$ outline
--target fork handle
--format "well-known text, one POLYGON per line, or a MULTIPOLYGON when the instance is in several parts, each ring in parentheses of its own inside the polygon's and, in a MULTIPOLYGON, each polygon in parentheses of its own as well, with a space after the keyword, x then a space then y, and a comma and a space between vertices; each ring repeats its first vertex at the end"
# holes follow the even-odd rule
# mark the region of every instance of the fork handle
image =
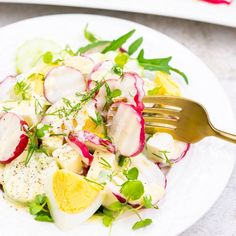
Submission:
POLYGON ((212 128, 213 132, 214 132, 213 134, 214 136, 222 139, 226 141, 232 142, 232 143, 236 144, 236 135, 222 131, 217 129, 213 127, 212 128))

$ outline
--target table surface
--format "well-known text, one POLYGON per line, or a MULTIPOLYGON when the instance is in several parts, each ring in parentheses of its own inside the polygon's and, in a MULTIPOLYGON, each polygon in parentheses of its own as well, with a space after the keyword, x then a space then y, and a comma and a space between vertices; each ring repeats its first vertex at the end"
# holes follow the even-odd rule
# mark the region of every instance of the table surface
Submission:
MULTIPOLYGON (((213 71, 230 99, 235 115, 236 113, 236 29, 209 24, 176 19, 143 14, 128 13, 80 8, 50 6, 32 5, 10 4, 0 3, 0 27, 23 19, 50 14, 69 13, 86 13, 113 16, 130 20, 146 25, 159 31, 175 39, 184 45, 203 60, 208 67, 213 71)), ((222 195, 207 214, 194 225, 180 236, 236 236, 236 168, 229 182, 222 195)))

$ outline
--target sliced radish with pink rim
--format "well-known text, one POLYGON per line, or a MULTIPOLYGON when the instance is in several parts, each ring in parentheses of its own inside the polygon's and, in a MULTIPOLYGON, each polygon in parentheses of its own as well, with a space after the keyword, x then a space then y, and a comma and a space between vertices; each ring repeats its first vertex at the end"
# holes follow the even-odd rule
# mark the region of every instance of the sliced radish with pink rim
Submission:
POLYGON ((125 97, 127 99, 127 103, 134 105, 140 109, 141 110, 145 109, 142 100, 145 94, 144 89, 144 81, 140 78, 138 74, 135 73, 125 72, 121 80, 119 88, 121 91, 121 97, 125 97))
POLYGON ((111 121, 111 125, 108 130, 108 135, 112 138, 117 149, 122 155, 127 156, 135 156, 142 152, 144 148, 145 140, 144 124, 144 120, 140 111, 134 106, 129 104, 123 103, 113 104, 111 108, 110 107, 111 112, 108 112, 109 114, 114 113, 111 121))
POLYGON ((81 142, 81 141, 78 137, 70 135, 68 138, 66 138, 67 141, 70 146, 74 149, 81 155, 82 159, 82 160, 86 165, 90 165, 92 163, 93 159, 93 155, 89 153, 88 147, 84 144, 86 143, 81 142))
POLYGON ((170 160, 174 163, 176 163, 180 161, 185 157, 188 152, 190 148, 190 144, 188 143, 186 143, 175 140, 174 143, 174 149, 170 154, 170 160))
POLYGON ((104 79, 106 80, 109 79, 119 79, 120 76, 116 74, 113 72, 113 68, 115 64, 111 61, 107 60, 109 61, 105 61, 98 64, 93 68, 92 72, 89 77, 89 80, 92 81, 100 81, 104 79))
POLYGON ((86 82, 81 72, 78 70, 74 68, 66 66, 59 66, 50 70, 46 76, 44 84, 44 94, 46 98, 49 102, 54 103, 61 99, 62 98, 74 95, 76 92, 81 93, 87 90, 87 86, 86 82))
POLYGON ((87 131, 79 131, 75 133, 73 133, 70 135, 75 137, 85 144, 86 144, 89 149, 89 150, 93 151, 98 150, 104 151, 108 151, 112 153, 115 153, 116 150, 114 145, 108 140, 107 139, 103 139, 92 133, 87 131))
POLYGON ((74 57, 70 57, 64 60, 64 65, 71 67, 72 67, 78 70, 83 74, 89 74, 91 73, 94 66, 94 63, 92 59, 86 56, 72 56, 74 57))
POLYGON ((0 150, 0 163, 4 164, 9 163, 20 155, 25 149, 28 143, 28 137, 25 132, 25 131, 28 127, 27 123, 22 119, 20 117, 13 113, 6 113, 1 117, 0 122, 0 141, 1 145, 0 150))
POLYGON ((6 100, 10 99, 10 94, 14 87, 16 83, 16 78, 13 76, 8 76, 1 82, 0 83, 0 100, 6 100))

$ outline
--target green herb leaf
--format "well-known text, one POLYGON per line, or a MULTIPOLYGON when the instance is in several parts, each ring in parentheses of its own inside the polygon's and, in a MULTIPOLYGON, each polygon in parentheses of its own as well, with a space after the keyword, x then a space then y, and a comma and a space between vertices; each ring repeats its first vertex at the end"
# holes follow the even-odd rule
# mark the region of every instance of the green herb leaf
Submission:
POLYGON ((101 52, 104 53, 105 53, 109 51, 114 51, 120 48, 130 37, 134 34, 135 30, 133 30, 129 32, 114 40, 101 52))
POLYGON ((129 169, 127 173, 125 173, 125 177, 126 176, 128 180, 136 180, 138 178, 139 172, 137 168, 135 167, 131 168, 130 171, 129 169))
POLYGON ((143 41, 143 37, 141 37, 136 40, 130 45, 128 49, 128 53, 130 56, 136 52, 141 45, 143 41))
POLYGON ((116 65, 115 66, 114 65, 112 69, 114 73, 120 76, 123 74, 123 70, 120 66, 116 65))
POLYGON ((144 195, 143 200, 145 208, 152 208, 152 197, 149 195, 145 196, 144 195))
POLYGON ((48 129, 52 127, 51 126, 46 124, 41 127, 43 128, 38 128, 40 129, 36 128, 36 136, 41 139, 42 138, 44 137, 46 132, 50 130, 48 129))
POLYGON ((43 207, 37 203, 36 202, 33 202, 29 203, 29 208, 30 214, 35 215, 41 211, 42 211, 43 207))
POLYGON ((46 64, 51 64, 53 60, 53 54, 49 51, 47 51, 47 52, 43 54, 43 62, 46 64))
POLYGON ((49 213, 45 212, 42 212, 38 213, 38 214, 34 219, 38 221, 45 222, 54 222, 54 221, 49 213))
POLYGON ((104 214, 102 221, 103 221, 103 225, 107 227, 111 226, 113 221, 113 217, 105 215, 104 214))
POLYGON ((121 96, 121 90, 120 89, 116 89, 111 92, 111 97, 114 98, 121 96))
POLYGON ((87 24, 84 29, 84 36, 88 41, 92 43, 98 41, 96 37, 95 38, 94 34, 89 31, 88 30, 88 24, 87 24))
POLYGON ((132 229, 135 230, 145 227, 151 224, 152 224, 152 220, 148 218, 147 218, 143 220, 141 220, 137 222, 133 225, 132 229))
POLYGON ((108 43, 109 45, 110 41, 96 41, 98 42, 91 43, 85 46, 80 48, 77 50, 76 55, 85 53, 86 52, 93 49, 99 47, 103 47, 103 46, 105 47, 108 43))
POLYGON ((147 92, 149 96, 151 96, 158 95, 160 88, 161 87, 157 87, 151 90, 148 90, 147 92))
POLYGON ((110 210, 113 211, 117 212, 115 211, 120 211, 124 206, 124 204, 120 203, 122 202, 117 201, 108 206, 109 211, 110 210))
POLYGON ((144 187, 141 181, 137 180, 134 180, 130 181, 126 181, 122 186, 120 192, 127 198, 131 200, 136 200, 140 198, 144 193, 144 187))
POLYGON ((127 62, 129 58, 128 54, 124 53, 119 53, 115 58, 114 60, 117 65, 122 68, 124 67, 124 66, 127 62))
POLYGON ((8 112, 13 109, 13 108, 2 106, 2 111, 7 112, 8 112))
POLYGON ((22 101, 23 100, 27 100, 30 99, 31 96, 30 95, 29 91, 30 85, 26 84, 24 81, 19 81, 21 82, 17 82, 14 87, 14 93, 17 95, 21 96, 22 101))
POLYGON ((173 71, 177 73, 182 76, 186 83, 187 84, 188 84, 188 80, 186 75, 184 73, 177 69, 170 66, 169 63, 172 58, 172 57, 163 58, 149 59, 145 59, 144 56, 144 50, 142 49, 139 54, 137 59, 139 63, 145 70, 156 71, 160 71, 170 74, 170 71, 173 71))
POLYGON ((119 156, 118 165, 121 167, 123 167, 127 160, 128 159, 130 159, 128 157, 121 155, 119 156))

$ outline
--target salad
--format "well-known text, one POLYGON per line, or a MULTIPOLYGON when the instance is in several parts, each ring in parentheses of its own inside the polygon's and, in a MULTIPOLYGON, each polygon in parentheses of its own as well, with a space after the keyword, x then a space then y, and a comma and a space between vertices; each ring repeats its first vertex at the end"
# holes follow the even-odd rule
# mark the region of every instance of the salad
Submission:
POLYGON ((143 40, 142 36, 128 45, 128 41, 134 35, 135 29, 111 41, 107 40, 101 40, 88 30, 86 25, 84 35, 89 43, 75 51, 69 46, 62 47, 53 41, 39 38, 30 40, 19 47, 16 53, 16 67, 17 75, 5 77, 0 84, 0 178, 4 199, 17 207, 25 208, 37 221, 54 222, 61 230, 68 230, 74 228, 94 215, 99 215, 104 225, 108 227, 126 211, 130 211, 137 215, 137 222, 130 227, 135 230, 152 224, 152 218, 142 218, 140 212, 145 208, 158 208, 158 202, 164 197, 167 184, 166 171, 175 163, 181 160, 186 154, 189 148, 189 144, 174 140, 172 136, 166 133, 158 133, 151 135, 145 133, 143 113, 144 106, 150 106, 150 104, 143 104, 142 100, 145 95, 170 95, 181 96, 181 90, 179 84, 172 79, 171 71, 177 76, 176 80, 183 79, 188 84, 188 79, 184 73, 170 65, 171 57, 148 59, 144 56, 144 49, 140 50, 143 40), (124 44, 129 46, 124 49, 124 44))

